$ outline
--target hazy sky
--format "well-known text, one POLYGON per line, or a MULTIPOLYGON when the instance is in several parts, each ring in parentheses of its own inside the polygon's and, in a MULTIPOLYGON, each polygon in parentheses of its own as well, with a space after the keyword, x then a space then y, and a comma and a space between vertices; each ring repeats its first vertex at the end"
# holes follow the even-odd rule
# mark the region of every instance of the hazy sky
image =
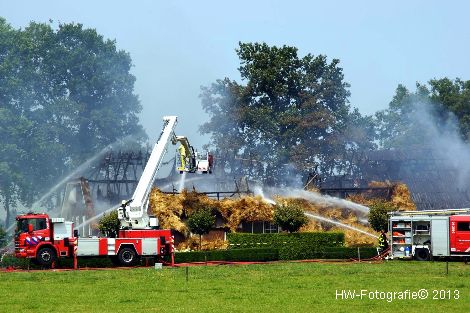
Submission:
POLYGON ((16 28, 25 27, 30 21, 47 22, 50 18, 56 22, 79 22, 110 39, 116 39, 119 48, 130 52, 134 64, 133 73, 137 79, 135 89, 143 106, 141 120, 151 139, 157 137, 161 128, 163 115, 178 115, 180 119, 177 133, 188 136, 196 147, 208 142, 196 130, 208 118, 201 108, 199 94, 201 85, 207 85, 219 78, 240 79, 237 69, 239 63, 234 50, 239 42, 265 42, 272 45, 292 45, 298 47, 300 54, 326 54, 329 59, 338 58, 344 70, 345 80, 351 84, 351 104, 367 115, 386 107, 400 82, 413 89, 416 81, 425 82, 430 79, 444 77, 470 79, 470 27, 469 23, 470 1, 354 1, 231 1, 106 1, 12 1, 0 0, 0 15, 16 28))

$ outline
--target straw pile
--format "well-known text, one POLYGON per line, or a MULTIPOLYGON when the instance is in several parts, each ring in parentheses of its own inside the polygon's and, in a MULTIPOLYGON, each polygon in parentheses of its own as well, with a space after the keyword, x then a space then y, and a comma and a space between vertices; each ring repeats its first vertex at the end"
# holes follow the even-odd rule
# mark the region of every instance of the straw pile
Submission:
MULTIPOLYGON (((285 204, 292 203, 303 207, 305 211, 313 214, 331 219, 367 232, 373 235, 379 235, 375 231, 359 222, 359 216, 356 212, 349 209, 323 205, 321 206, 303 199, 285 198, 276 197, 276 202, 285 204)), ((345 236, 345 244, 348 246, 377 245, 377 239, 359 232, 334 225, 330 223, 316 220, 310 219, 308 224, 302 227, 300 231, 337 231, 344 232, 345 236)))
POLYGON ((405 184, 399 183, 401 184, 395 184, 393 187, 392 192, 392 196, 391 201, 399 210, 414 211, 416 210, 416 206, 411 197, 411 196, 410 192, 408 188, 405 184))
POLYGON ((271 204, 267 203, 259 196, 248 196, 240 198, 232 199, 227 198, 220 201, 211 199, 205 195, 193 191, 189 192, 185 190, 180 194, 163 194, 158 189, 154 188, 151 193, 149 201, 150 210, 158 217, 163 228, 167 228, 174 229, 184 234, 188 234, 189 232, 183 220, 193 212, 205 208, 209 208, 219 213, 225 221, 224 227, 228 227, 231 231, 235 231, 242 221, 271 221, 273 217, 274 208, 271 204))
MULTIPOLYGON (((155 188, 151 191, 149 208, 158 217, 163 228, 174 229, 189 237, 189 231, 184 221, 193 212, 203 208, 209 208, 221 217, 224 224, 216 226, 228 228, 235 233, 242 221, 272 221, 275 206, 265 202, 260 196, 246 196, 239 198, 228 198, 218 201, 193 191, 189 192, 185 190, 180 194, 164 194, 155 188)), ((359 218, 367 220, 367 216, 361 216, 355 211, 343 208, 328 206, 324 204, 319 205, 304 199, 276 197, 276 203, 288 204, 293 203, 302 207, 305 211, 349 225, 378 236, 376 232, 360 223, 359 218)), ((346 245, 374 245, 378 243, 376 239, 356 231, 338 227, 330 223, 310 220, 308 224, 301 229, 301 231, 341 231, 345 233, 346 245)), ((392 193, 390 202, 401 210, 412 210, 416 209, 406 185, 402 184, 392 184, 388 182, 371 182, 370 187, 392 187, 392 193)), ((348 198, 351 202, 359 203, 367 206, 377 200, 366 195, 356 195, 348 198)), ((209 248, 224 245, 219 242, 206 242, 203 246, 209 248)), ((188 240, 182 246, 190 248, 195 244, 188 240)))
MULTIPOLYGON (((392 183, 388 181, 383 182, 373 181, 367 185, 370 187, 387 187, 391 188, 391 194, 390 199, 379 199, 388 202, 398 210, 403 211, 412 211, 416 210, 416 206, 412 199, 410 192, 406 184, 400 183, 392 183)), ((371 197, 367 192, 359 195, 352 195, 347 198, 347 200, 367 206, 369 206, 378 200, 376 197, 371 197)))

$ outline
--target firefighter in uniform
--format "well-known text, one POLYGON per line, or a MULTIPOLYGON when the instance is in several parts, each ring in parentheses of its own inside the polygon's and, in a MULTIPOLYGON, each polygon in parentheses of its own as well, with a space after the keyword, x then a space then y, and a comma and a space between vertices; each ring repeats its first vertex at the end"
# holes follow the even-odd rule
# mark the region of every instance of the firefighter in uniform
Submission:
POLYGON ((381 252, 385 251, 388 247, 388 242, 385 230, 382 230, 380 235, 378 239, 380 252, 381 252))

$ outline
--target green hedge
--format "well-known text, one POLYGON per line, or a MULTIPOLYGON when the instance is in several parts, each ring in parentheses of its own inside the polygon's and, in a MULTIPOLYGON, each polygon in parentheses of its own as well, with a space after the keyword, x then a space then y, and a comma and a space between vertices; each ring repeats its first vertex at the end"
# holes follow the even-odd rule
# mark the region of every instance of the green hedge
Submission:
MULTIPOLYGON (((227 236, 231 250, 236 250, 240 248, 266 247, 278 249, 279 257, 280 260, 325 259, 346 259, 358 257, 357 247, 344 247, 344 233, 338 232, 308 232, 306 233, 298 233, 286 234, 287 233, 265 234, 231 233, 227 236)), ((377 253, 375 248, 367 247, 361 247, 361 258, 369 258, 375 256, 377 253)))
POLYGON ((305 232, 301 233, 284 233, 262 234, 238 233, 230 233, 226 235, 231 248, 244 248, 267 247, 280 248, 284 246, 288 246, 299 245, 311 247, 341 247, 344 243, 344 233, 338 232, 305 232))
MULTIPOLYGON (((205 251, 179 252, 175 253, 175 263, 197 262, 214 261, 272 261, 279 260, 279 256, 278 249, 270 248, 251 248, 249 249, 217 250, 205 251)), ((78 268, 84 268, 89 267, 94 268, 115 267, 108 257, 82 257, 78 258, 78 268)), ((39 269, 42 267, 35 265, 27 259, 19 259, 12 255, 6 255, 0 265, 0 267, 4 267, 12 266, 16 268, 29 269, 39 269)), ((61 258, 57 264, 57 268, 73 268, 73 259, 69 258, 61 258)), ((171 261, 168 256, 165 261, 171 261)), ((144 259, 141 264, 145 264, 144 259)))
MULTIPOLYGON (((17 258, 13 255, 5 255, 1 263, 0 262, 0 267, 5 268, 11 266, 15 268, 28 269, 41 269, 42 267, 33 263, 30 259, 22 258, 17 258)), ((83 268, 89 267, 94 268, 115 267, 114 266, 111 261, 108 257, 79 257, 78 260, 78 267, 83 268)), ((60 258, 55 266, 58 268, 73 268, 73 258, 60 258)))
MULTIPOLYGON (((265 261, 288 260, 317 259, 345 259, 358 258, 358 247, 324 247, 307 250, 308 249, 299 249, 296 245, 279 249, 273 248, 253 248, 203 251, 181 252, 175 253, 175 263, 214 261, 257 261, 261 262, 265 261)), ((115 267, 108 257, 91 257, 89 258, 78 258, 78 264, 80 268, 93 267, 115 267)), ((16 268, 31 269, 39 269, 40 267, 31 263, 28 265, 29 260, 25 259, 18 259, 10 255, 6 255, 0 265, 0 267, 5 267, 12 266, 16 268)), ((367 259, 377 255, 376 248, 370 247, 360 247, 360 253, 361 259, 367 259)), ((60 259, 58 266, 60 268, 73 268, 73 259, 60 259)))
POLYGON ((197 262, 212 261, 272 261, 279 260, 279 256, 278 249, 272 248, 249 248, 247 249, 237 249, 221 250, 201 251, 183 252, 179 252, 175 253, 175 263, 197 262))
MULTIPOLYGON (((264 261, 287 260, 320 259, 358 259, 358 247, 322 247, 308 250, 304 249, 302 250, 291 246, 291 248, 285 247, 280 249, 272 248, 260 248, 238 249, 204 251, 182 252, 175 253, 175 263, 214 261, 264 261)), ((361 259, 366 259, 371 258, 377 255, 376 248, 370 247, 360 247, 360 255, 361 259)))
MULTIPOLYGON (((29 267, 28 266, 29 260, 24 258, 16 258, 14 255, 10 254, 6 254, 7 255, 4 255, 1 264, 0 262, 0 267, 4 268, 8 267, 23 268, 25 269, 29 267)), ((31 263, 29 266, 31 268, 37 268, 37 266, 36 266, 31 263)))

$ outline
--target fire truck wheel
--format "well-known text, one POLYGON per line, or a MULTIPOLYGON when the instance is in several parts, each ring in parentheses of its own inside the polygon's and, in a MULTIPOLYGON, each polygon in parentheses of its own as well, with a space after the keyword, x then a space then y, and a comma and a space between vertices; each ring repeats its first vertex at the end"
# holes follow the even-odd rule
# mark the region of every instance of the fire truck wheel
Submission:
POLYGON ((415 253, 415 258, 420 261, 425 261, 429 260, 430 254, 428 249, 417 249, 415 253))
POLYGON ((127 247, 123 247, 125 248, 121 248, 118 254, 118 259, 120 263, 121 264, 125 266, 130 266, 134 265, 137 261, 138 258, 136 253, 134 249, 127 247))
POLYGON ((40 249, 39 249, 37 253, 36 259, 39 265, 50 267, 52 264, 56 259, 56 255, 55 250, 49 247, 45 247, 40 249))

